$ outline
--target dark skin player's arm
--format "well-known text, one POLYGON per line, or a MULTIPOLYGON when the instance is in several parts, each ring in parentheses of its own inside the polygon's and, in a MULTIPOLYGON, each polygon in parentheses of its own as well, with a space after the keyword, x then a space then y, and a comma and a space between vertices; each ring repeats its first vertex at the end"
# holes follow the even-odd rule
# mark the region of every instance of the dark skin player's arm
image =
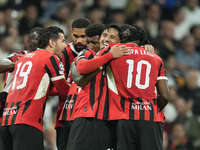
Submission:
POLYGON ((2 60, 0 62, 0 73, 4 73, 8 71, 13 71, 15 66, 16 62, 10 62, 2 60))
POLYGON ((76 62, 72 62, 71 67, 71 72, 73 80, 77 85, 82 87, 86 85, 88 83, 100 72, 100 69, 97 69, 94 71, 85 75, 80 75, 77 70, 75 63, 76 62))
POLYGON ((167 80, 158 80, 156 86, 158 93, 157 101, 158 107, 161 109, 158 111, 162 111, 167 104, 169 100, 169 89, 167 84, 167 80))

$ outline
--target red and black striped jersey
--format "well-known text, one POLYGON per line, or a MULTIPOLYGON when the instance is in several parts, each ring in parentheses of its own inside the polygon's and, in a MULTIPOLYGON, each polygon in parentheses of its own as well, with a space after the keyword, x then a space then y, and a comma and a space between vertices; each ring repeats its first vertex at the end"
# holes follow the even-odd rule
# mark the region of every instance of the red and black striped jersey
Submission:
POLYGON ((72 116, 73 111, 74 107, 74 103, 75 104, 79 93, 81 89, 78 85, 73 82, 73 84, 72 82, 70 88, 68 92, 67 98, 63 106, 60 116, 59 121, 71 121, 73 120, 71 116, 72 116))
POLYGON ((13 124, 25 124, 30 125, 42 130, 42 120, 45 107, 45 103, 47 99, 49 91, 50 84, 53 84, 56 88, 63 101, 67 97, 66 91, 68 91, 68 87, 63 71, 59 68, 60 64, 60 60, 57 56, 53 54, 48 51, 38 49, 34 52, 26 54, 21 58, 17 61, 16 66, 14 72, 14 76, 4 109, 2 118, 1 122, 1 126, 5 126, 13 124))
MULTIPOLYGON (((64 69, 65 77, 69 84, 72 84, 70 83, 72 82, 67 80, 70 79, 70 72, 71 64, 76 56, 78 55, 78 53, 75 49, 73 45, 73 42, 72 42, 68 44, 66 48, 62 53, 62 60, 61 60, 64 66, 64 69)), ((60 122, 59 121, 60 116, 64 115, 61 113, 65 113, 62 110, 64 106, 64 102, 59 102, 59 105, 57 109, 57 116, 56 123, 55 127, 62 127, 62 123, 60 122)), ((72 90, 71 88, 70 92, 72 90)))
MULTIPOLYGON (((109 120, 124 119, 142 120, 158 122, 164 122, 164 113, 159 111, 157 104, 156 93, 156 86, 157 80, 163 79, 168 80, 165 76, 164 70, 164 66, 163 62, 161 58, 155 54, 150 54, 144 49, 133 43, 128 43, 126 47, 131 47, 131 51, 129 56, 123 56, 117 59, 111 60, 106 68, 109 92, 109 120)), ((108 52, 108 49, 113 45, 108 45, 110 46, 102 51, 100 51, 98 55, 102 55, 104 53, 108 52)))
MULTIPOLYGON (((13 72, 8 71, 7 73, 6 71, 6 74, 4 82, 4 86, 3 91, 4 91, 8 93, 13 79, 13 73, 15 72, 11 71, 13 72)), ((2 61, 9 62, 16 62, 19 56, 22 55, 26 54, 28 52, 24 50, 25 51, 21 51, 15 52, 11 54, 5 59, 2 61)))
MULTIPOLYGON (((73 113, 71 117, 73 119, 77 118, 78 117, 90 117, 102 120, 107 120, 108 114, 108 96, 107 81, 106 76, 105 69, 104 69, 98 73, 95 78, 94 78, 86 85, 85 85, 79 93, 75 104, 74 103, 73 113)), ((86 50, 88 51, 81 51, 78 56, 77 59, 78 62, 81 59, 91 59, 95 56, 95 52, 91 50, 86 50)))

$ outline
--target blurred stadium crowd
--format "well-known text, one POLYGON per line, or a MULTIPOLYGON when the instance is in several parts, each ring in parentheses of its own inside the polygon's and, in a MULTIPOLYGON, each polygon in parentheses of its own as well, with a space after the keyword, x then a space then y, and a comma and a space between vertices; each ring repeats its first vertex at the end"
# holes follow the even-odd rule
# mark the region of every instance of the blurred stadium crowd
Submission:
MULTIPOLYGON (((198 0, 0 0, 0 60, 7 57, 11 52, 27 49, 27 40, 28 32, 34 27, 45 27, 54 25, 58 26, 64 30, 67 44, 71 41, 71 24, 73 20, 79 17, 86 17, 93 23, 114 23, 120 26, 124 24, 136 24, 146 30, 148 34, 150 42, 154 47, 156 52, 163 60, 165 64, 166 74, 170 90, 170 101, 165 110, 166 121, 163 139, 164 150, 200 150, 200 1, 198 0)), ((46 144, 46 150, 56 150, 54 125, 56 109, 58 102, 57 98, 51 97, 47 103, 44 119, 44 135, 46 144)), ((4 81, 4 75, 0 73, 0 82, 1 92, 4 81)))

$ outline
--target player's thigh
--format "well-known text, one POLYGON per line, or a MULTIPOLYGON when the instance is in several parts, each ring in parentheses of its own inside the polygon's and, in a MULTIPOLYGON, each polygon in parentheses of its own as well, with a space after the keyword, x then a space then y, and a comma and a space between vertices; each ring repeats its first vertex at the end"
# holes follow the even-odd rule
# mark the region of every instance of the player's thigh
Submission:
POLYGON ((42 131, 32 126, 27 125, 23 124, 19 124, 15 125, 11 125, 9 128, 13 138, 13 150, 44 150, 44 146, 43 133, 42 131))
POLYGON ((137 142, 137 146, 138 150, 147 150, 145 149, 152 150, 162 150, 163 148, 163 133, 164 123, 159 122, 143 121, 135 121, 137 132, 137 137, 138 141, 137 142))
POLYGON ((104 150, 110 149, 112 144, 111 140, 111 136, 110 129, 108 123, 104 121, 91 118, 77 118, 73 121, 72 126, 70 132, 69 138, 67 146, 67 150, 99 150, 106 149, 104 150))
POLYGON ((136 133, 135 124, 134 124, 135 122, 131 120, 118 120, 117 125, 117 150, 135 150, 136 148, 136 133))
POLYGON ((10 134, 9 127, 7 126, 0 126, 0 150, 12 150, 12 135, 10 134))

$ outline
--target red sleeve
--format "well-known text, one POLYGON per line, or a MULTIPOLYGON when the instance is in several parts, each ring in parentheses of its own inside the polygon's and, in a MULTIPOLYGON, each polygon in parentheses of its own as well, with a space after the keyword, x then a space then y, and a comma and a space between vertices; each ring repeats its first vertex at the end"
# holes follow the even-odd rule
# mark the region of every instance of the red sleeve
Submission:
POLYGON ((59 100, 61 101, 65 101, 66 100, 69 88, 69 84, 68 86, 66 79, 64 78, 62 79, 61 79, 53 81, 53 83, 59 94, 59 100))
POLYGON ((54 87, 50 90, 49 95, 50 96, 57 96, 59 94, 56 88, 54 87))
POLYGON ((78 73, 81 75, 84 75, 89 73, 99 68, 99 67, 104 65, 109 61, 113 59, 113 57, 112 52, 111 54, 110 52, 102 56, 100 56, 96 58, 88 60, 86 59, 80 59, 76 64, 78 73))

